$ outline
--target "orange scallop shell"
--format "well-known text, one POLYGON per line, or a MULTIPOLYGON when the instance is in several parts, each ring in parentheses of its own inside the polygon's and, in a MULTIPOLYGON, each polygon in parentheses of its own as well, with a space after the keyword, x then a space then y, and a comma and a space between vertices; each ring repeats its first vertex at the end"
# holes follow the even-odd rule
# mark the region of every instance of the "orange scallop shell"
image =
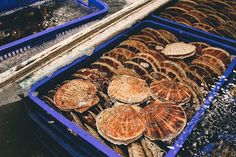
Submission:
POLYGON ((114 106, 101 112, 96 118, 96 124, 98 131, 103 137, 109 141, 114 144, 121 145, 127 145, 141 137, 143 133, 146 128, 146 123, 144 119, 141 115, 140 112, 140 108, 136 106, 128 105, 119 103, 114 106))
POLYGON ((231 59, 231 58, 230 54, 226 51, 222 49, 213 47, 210 47, 206 48, 202 50, 202 54, 208 54, 216 57, 223 61, 223 62, 225 65, 226 67, 229 63, 230 65, 231 59))
POLYGON ((87 80, 81 80, 77 79, 79 80, 73 80, 66 83, 59 88, 56 92, 54 97, 54 101, 57 107, 62 110, 68 110, 75 109, 79 111, 79 112, 83 112, 98 103, 99 99, 96 94, 97 90, 95 85, 89 81, 87 80))
POLYGON ((161 140, 163 141, 170 140, 176 137, 184 128, 186 124, 187 119, 186 118, 185 112, 182 107, 172 103, 167 102, 161 103, 156 101, 142 109, 142 113, 145 118, 147 125, 147 127, 144 133, 144 135, 150 139, 151 140, 161 140))
POLYGON ((191 93, 189 89, 183 83, 177 82, 170 80, 163 80, 156 82, 152 83, 150 87, 151 89, 151 90, 155 96, 156 97, 162 101, 167 101, 179 104, 183 104, 189 101, 191 97, 191 93))
POLYGON ((112 98, 118 101, 125 103, 131 104, 135 104, 140 103, 146 100, 150 95, 150 91, 148 86, 144 80, 132 76, 122 75, 113 79, 111 83, 109 84, 108 89, 108 95, 112 98))

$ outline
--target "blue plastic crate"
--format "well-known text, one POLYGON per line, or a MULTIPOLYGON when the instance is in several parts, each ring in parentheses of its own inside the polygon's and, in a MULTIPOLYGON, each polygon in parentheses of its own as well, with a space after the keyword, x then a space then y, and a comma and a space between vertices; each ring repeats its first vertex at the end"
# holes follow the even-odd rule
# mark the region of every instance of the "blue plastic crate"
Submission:
POLYGON ((181 29, 186 31, 193 32, 196 34, 197 34, 203 37, 208 38, 212 40, 218 41, 219 42, 223 42, 225 44, 230 45, 236 47, 236 40, 224 37, 222 37, 218 35, 213 34, 202 30, 197 29, 193 27, 189 26, 179 23, 163 18, 154 13, 150 15, 149 18, 151 20, 165 24, 173 27, 181 29))
MULTIPOLYGON (((96 11, 92 13, 87 15, 71 21, 45 30, 29 36, 23 38, 10 43, 2 46, 0 46, 0 62, 26 50, 37 45, 39 45, 47 41, 51 40, 55 38, 59 35, 69 30, 79 26, 97 19, 105 15, 108 11, 108 5, 102 1, 100 0, 89 0, 87 5, 83 0, 75 0, 75 2, 79 5, 88 9, 91 8, 96 8, 96 11)), ((9 10, 21 7, 26 6, 35 2, 40 1, 38 0, 4 0, 4 1, 0 3, 0 13, 5 7, 8 11, 9 10)))
MULTIPOLYGON (((45 112, 52 117, 65 128, 69 128, 71 130, 77 135, 75 138, 80 138, 89 143, 95 148, 99 150, 103 153, 108 156, 120 156, 110 148, 106 146, 101 143, 96 139, 82 129, 52 108, 42 100, 38 96, 41 92, 46 91, 51 87, 69 77, 72 73, 76 72, 79 68, 84 67, 91 64, 91 62, 97 58, 103 53, 108 51, 112 49, 116 46, 121 42, 126 39, 131 35, 146 27, 149 27, 157 29, 164 29, 171 32, 177 36, 180 40, 185 41, 198 41, 207 43, 213 46, 219 47, 224 49, 231 53, 232 55, 236 55, 236 49, 233 47, 228 45, 223 42, 216 41, 200 36, 194 32, 189 32, 176 28, 159 23, 151 21, 142 21, 126 31, 117 35, 113 38, 101 45, 96 48, 91 56, 83 56, 79 58, 74 62, 67 66, 62 68, 49 77, 45 78, 37 83, 38 84, 33 85, 29 93, 29 97, 33 103, 33 106, 37 106, 37 108, 45 112)), ((181 148, 183 144, 191 133, 193 129, 208 107, 209 108, 212 100, 225 81, 225 78, 228 78, 236 64, 236 59, 234 59, 225 72, 224 75, 218 82, 198 111, 186 127, 182 133, 178 138, 173 146, 174 149, 171 149, 167 154, 167 156, 175 156, 181 148)))

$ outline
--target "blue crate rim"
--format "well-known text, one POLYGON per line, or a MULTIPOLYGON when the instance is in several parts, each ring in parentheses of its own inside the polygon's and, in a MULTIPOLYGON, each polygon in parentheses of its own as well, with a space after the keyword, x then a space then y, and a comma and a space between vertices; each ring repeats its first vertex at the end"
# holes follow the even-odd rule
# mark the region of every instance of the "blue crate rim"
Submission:
POLYGON ((189 30, 194 31, 197 33, 199 33, 206 36, 207 37, 213 37, 215 41, 216 40, 223 40, 234 46, 236 46, 236 40, 230 38, 224 37, 222 37, 218 35, 214 34, 198 29, 197 29, 193 27, 189 26, 179 23, 178 23, 174 21, 169 20, 161 17, 154 14, 152 14, 149 16, 153 19, 151 20, 158 20, 158 22, 163 22, 161 21, 174 25, 179 26, 180 28, 189 30))
POLYGON ((101 0, 89 0, 89 3, 87 4, 81 0, 77 0, 78 4, 79 3, 86 8, 89 9, 91 1, 95 1, 93 2, 97 4, 95 5, 99 5, 99 10, 90 14, 83 16, 79 18, 75 19, 63 24, 50 28, 47 29, 43 31, 28 36, 12 42, 4 45, 2 46, 0 46, 0 56, 6 55, 4 50, 5 50, 9 49, 18 45, 22 45, 21 47, 11 51, 15 51, 22 48, 29 46, 28 44, 24 45, 24 47, 22 44, 29 42, 34 39, 48 34, 51 33, 55 32, 55 34, 57 34, 56 31, 58 31, 71 25, 82 22, 86 20, 90 20, 108 12, 109 8, 108 5, 101 0))
MULTIPOLYGON (((118 156, 118 154, 100 142, 94 137, 89 134, 85 131, 77 126, 59 113, 52 108, 36 96, 35 97, 34 91, 39 87, 48 81, 54 78, 66 70, 67 70, 75 65, 80 62, 88 58, 90 56, 83 56, 72 63, 58 70, 52 75, 41 80, 31 87, 29 94, 30 99, 37 103, 40 107, 46 111, 50 111, 51 113, 50 114, 54 117, 58 117, 57 119, 63 124, 79 135, 81 133, 85 134, 81 137, 83 138, 87 141, 93 144, 93 146, 99 149, 109 156, 118 156), (86 135, 86 137, 83 136, 86 135)), ((209 95, 194 116, 189 122, 189 123, 182 132, 179 136, 173 147, 175 148, 173 149, 172 149, 167 153, 166 157, 175 156, 178 152, 183 144, 191 133, 192 132, 185 132, 188 130, 192 131, 192 130, 198 121, 200 117, 204 114, 205 110, 209 107, 210 103, 210 102, 214 97, 215 93, 217 93, 222 85, 225 81, 224 77, 223 76, 216 84, 215 88, 211 91, 209 95)), ((151 20, 144 20, 130 28, 134 29, 145 23, 150 23, 158 25, 163 26, 166 28, 170 28, 173 30, 179 31, 181 30, 179 29, 174 28, 151 20)), ((224 73, 225 77, 228 77, 236 64, 236 58, 235 58, 224 73)), ((130 31, 130 29, 127 30, 117 35, 106 43, 108 44, 116 40, 121 36, 125 35, 126 33, 130 31)), ((198 36, 185 31, 181 31, 192 36, 200 38, 205 39, 204 37, 198 36)), ((220 44, 220 43, 216 41, 210 41, 215 43, 220 44)), ((103 44, 99 46, 95 49, 99 49, 103 44)), ((227 47, 227 45, 223 44, 220 45, 227 47)), ((230 46, 229 46, 232 50, 234 48, 230 46)))

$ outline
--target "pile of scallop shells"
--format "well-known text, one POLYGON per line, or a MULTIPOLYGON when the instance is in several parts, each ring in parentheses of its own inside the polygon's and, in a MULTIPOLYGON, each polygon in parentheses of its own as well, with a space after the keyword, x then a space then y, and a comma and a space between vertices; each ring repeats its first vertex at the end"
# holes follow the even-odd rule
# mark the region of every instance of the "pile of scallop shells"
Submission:
POLYGON ((43 98, 46 102, 59 109, 58 111, 74 121, 78 125, 94 136, 105 145, 109 146, 122 156, 139 157, 148 156, 163 156, 168 149, 167 146, 173 144, 174 139, 179 135, 193 115, 199 108, 205 97, 218 78, 224 72, 231 60, 229 53, 222 49, 213 47, 201 42, 194 42, 188 43, 180 42, 176 36, 170 32, 160 29, 148 28, 144 28, 121 43, 110 51, 105 53, 87 68, 79 69, 71 78, 64 82, 53 90, 49 91, 43 98))
POLYGON ((164 11, 160 13, 160 16, 179 23, 190 26, 212 33, 222 36, 231 38, 236 39, 236 1, 232 0, 180 0, 180 1, 173 5, 172 5, 164 10, 164 11))

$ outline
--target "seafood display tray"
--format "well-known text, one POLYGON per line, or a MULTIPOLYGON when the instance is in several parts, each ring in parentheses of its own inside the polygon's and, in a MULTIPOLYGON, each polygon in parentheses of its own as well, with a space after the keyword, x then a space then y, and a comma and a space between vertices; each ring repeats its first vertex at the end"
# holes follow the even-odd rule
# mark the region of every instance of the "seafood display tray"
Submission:
POLYGON ((169 20, 161 17, 155 14, 151 14, 149 18, 154 21, 156 21, 173 27, 187 31, 192 32, 201 36, 209 39, 210 40, 219 41, 217 42, 222 42, 222 44, 233 46, 236 46, 236 40, 231 39, 219 36, 220 35, 217 35, 192 27, 179 23, 172 21, 169 20))
MULTIPOLYGON (((148 27, 156 29, 163 29, 169 31, 175 35, 181 40, 187 42, 195 41, 204 42, 210 45, 225 49, 227 51, 232 55, 236 55, 236 51, 234 47, 224 44, 221 42, 209 39, 199 35, 194 32, 187 31, 176 28, 160 23, 148 20, 139 23, 133 26, 132 28, 117 35, 108 41, 101 45, 96 48, 91 56, 83 56, 79 58, 74 62, 59 70, 52 75, 43 79, 34 85, 32 87, 29 93, 29 97, 31 100, 31 106, 37 108, 38 112, 42 112, 46 115, 53 119, 53 122, 59 124, 62 131, 64 129, 64 134, 68 133, 71 138, 73 134, 73 139, 69 142, 77 141, 81 141, 88 151, 92 148, 91 153, 94 149, 99 152, 96 156, 100 155, 98 154, 109 156, 120 156, 110 148, 106 146, 100 142, 95 138, 78 126, 73 122, 69 120, 61 114, 56 110, 47 104, 39 97, 40 93, 44 93, 53 86, 64 80, 70 76, 75 72, 82 67, 85 67, 91 64, 91 63, 105 52, 107 52, 112 49, 131 35, 135 33, 144 28, 148 27)), ((226 78, 232 73, 233 69, 236 65, 236 59, 234 59, 227 69, 224 74, 219 80, 215 87, 210 93, 200 108, 190 121, 183 131, 178 137, 174 144, 172 149, 167 153, 167 156, 175 156, 181 148, 183 144, 191 133, 193 129, 205 111, 210 106, 211 102, 215 95, 219 90, 224 83, 226 78)), ((78 146, 78 143, 75 144, 78 146)))
MULTIPOLYGON (((66 23, 50 28, 32 35, 23 38, 7 44, 2 46, 0 46, 0 61, 6 60, 6 59, 16 55, 17 54, 27 50, 28 49, 37 45, 39 45, 45 42, 53 39, 69 30, 89 22, 97 19, 103 16, 108 12, 108 5, 100 0, 89 0, 87 5, 83 0, 76 0, 75 3, 77 3, 79 7, 80 6, 88 9, 91 8, 96 8, 96 11, 90 14, 81 17, 66 23)), ((27 6, 28 5, 38 1, 38 0, 25 1, 25 0, 20 1, 14 0, 10 0, 12 1, 4 1, 4 2, 2 6, 2 1, 0 6, 5 7, 12 9, 14 9, 27 6), (8 5, 12 5, 11 7, 8 5)), ((0 7, 0 11, 2 11, 2 8, 0 7)))

